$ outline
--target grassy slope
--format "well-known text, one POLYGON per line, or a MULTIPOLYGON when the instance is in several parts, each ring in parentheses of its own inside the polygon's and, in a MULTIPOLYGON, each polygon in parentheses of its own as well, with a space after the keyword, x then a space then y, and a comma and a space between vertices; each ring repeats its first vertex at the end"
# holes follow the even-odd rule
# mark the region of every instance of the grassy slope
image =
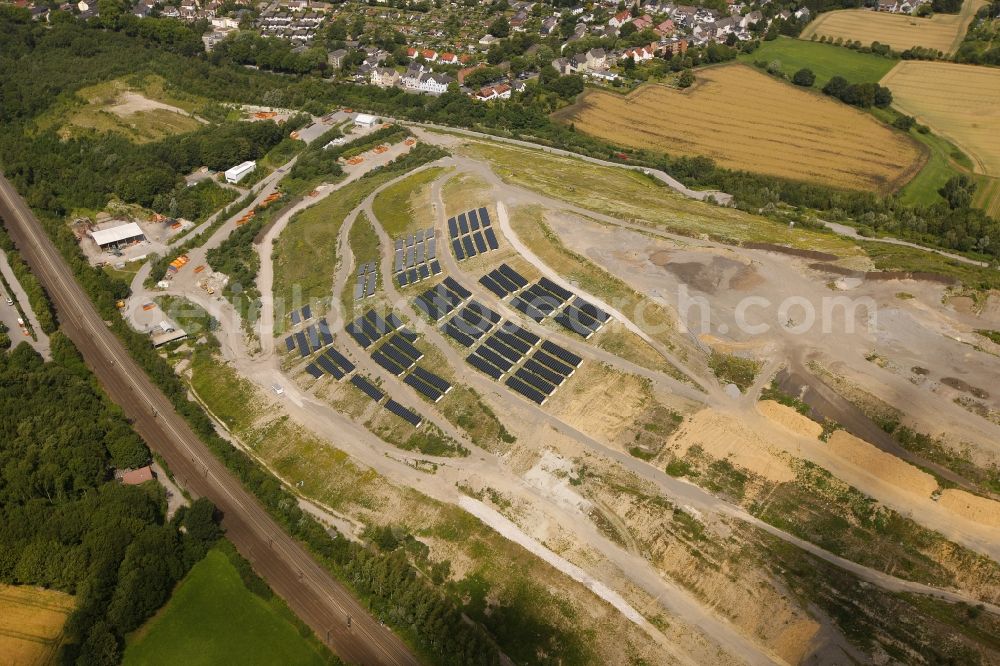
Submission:
POLYGON ((334 271, 337 260, 337 237, 343 221, 350 211, 381 184, 392 178, 394 174, 380 174, 361 179, 344 187, 317 204, 296 215, 276 240, 273 253, 274 265, 274 281, 273 290, 276 306, 276 321, 280 321, 285 312, 277 310, 280 304, 290 309, 296 288, 300 289, 303 302, 313 298, 328 300, 331 295, 334 271))
POLYGON ((474 154, 489 161, 502 179, 551 197, 558 198, 597 212, 689 236, 707 235, 725 242, 773 242, 799 248, 823 251, 845 256, 860 254, 853 243, 829 233, 822 233, 798 227, 790 229, 787 225, 734 209, 718 207, 686 198, 640 172, 591 164, 578 159, 556 156, 533 150, 476 142, 469 150, 474 154))
POLYGON ((130 666, 145 664, 217 664, 221 663, 310 665, 327 663, 327 659, 311 642, 300 634, 293 615, 276 596, 270 602, 253 594, 245 587, 236 569, 221 550, 213 549, 202 561, 196 564, 177 588, 167 605, 135 635, 130 637, 123 662, 130 666))
POLYGON ((413 198, 420 190, 433 181, 443 173, 444 169, 440 167, 434 167, 415 174, 387 188, 376 197, 373 204, 374 213, 386 232, 391 237, 396 237, 414 229, 419 217, 413 209, 413 198))
POLYGON ((810 68, 816 76, 815 88, 819 89, 833 76, 839 75, 854 83, 869 82, 877 82, 896 64, 896 60, 875 55, 862 53, 830 44, 825 44, 784 37, 780 37, 776 40, 762 42, 761 47, 752 53, 740 55, 739 60, 748 63, 763 61, 769 63, 774 60, 779 60, 782 65, 782 70, 789 78, 801 68, 810 68))

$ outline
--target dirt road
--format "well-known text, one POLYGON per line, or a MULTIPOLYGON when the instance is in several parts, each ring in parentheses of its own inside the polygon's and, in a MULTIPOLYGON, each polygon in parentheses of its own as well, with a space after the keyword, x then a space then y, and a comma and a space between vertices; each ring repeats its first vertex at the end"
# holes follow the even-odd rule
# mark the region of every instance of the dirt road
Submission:
POLYGON ((0 176, 0 211, 16 244, 53 299, 63 327, 110 396, 134 422, 134 427, 154 451, 164 456, 176 479, 195 495, 208 497, 220 508, 228 537, 253 564, 255 569, 305 622, 344 660, 355 663, 410 664, 418 663, 403 642, 370 616, 345 587, 333 579, 295 540, 283 531, 264 509, 209 451, 107 327, 35 217, 7 180, 0 176))

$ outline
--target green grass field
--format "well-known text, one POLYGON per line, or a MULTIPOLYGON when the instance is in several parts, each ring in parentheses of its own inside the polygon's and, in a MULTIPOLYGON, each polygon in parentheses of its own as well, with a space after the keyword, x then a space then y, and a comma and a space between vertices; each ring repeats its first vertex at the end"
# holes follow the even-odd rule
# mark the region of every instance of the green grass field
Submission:
POLYGON ((857 52, 843 47, 785 37, 780 37, 773 41, 763 41, 758 49, 752 53, 740 55, 737 60, 751 64, 755 61, 771 62, 777 60, 781 62, 781 69, 789 78, 801 68, 810 68, 816 76, 815 88, 819 89, 834 76, 842 76, 852 83, 869 82, 877 82, 896 64, 897 60, 876 55, 857 52))
POLYGON ((910 205, 929 205, 942 201, 938 191, 951 177, 964 173, 968 173, 972 163, 967 156, 947 140, 931 133, 924 134, 913 130, 912 135, 929 149, 930 155, 926 165, 900 192, 900 197, 903 202, 910 205))
POLYGON ((195 565, 177 587, 167 605, 145 625, 128 639, 123 662, 127 666, 181 664, 188 666, 223 664, 247 664, 320 665, 330 663, 331 657, 312 635, 303 636, 294 616, 277 596, 267 600, 251 592, 244 584, 237 570, 221 548, 215 547, 202 561, 195 565))

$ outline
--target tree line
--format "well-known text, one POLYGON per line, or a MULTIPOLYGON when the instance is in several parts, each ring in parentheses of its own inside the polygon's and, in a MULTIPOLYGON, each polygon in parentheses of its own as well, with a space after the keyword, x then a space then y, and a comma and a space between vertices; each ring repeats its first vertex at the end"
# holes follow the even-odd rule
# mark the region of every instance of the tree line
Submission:
POLYGON ((76 596, 76 608, 66 623, 67 642, 62 648, 60 662, 87 665, 118 664, 125 634, 136 629, 166 601, 176 583, 220 536, 212 503, 201 500, 169 521, 165 517, 166 502, 162 488, 154 483, 126 487, 112 478, 114 468, 132 468, 149 463, 150 453, 122 413, 103 394, 72 343, 58 331, 51 336, 52 361, 46 362, 25 343, 0 357, 0 582, 54 588, 76 596))

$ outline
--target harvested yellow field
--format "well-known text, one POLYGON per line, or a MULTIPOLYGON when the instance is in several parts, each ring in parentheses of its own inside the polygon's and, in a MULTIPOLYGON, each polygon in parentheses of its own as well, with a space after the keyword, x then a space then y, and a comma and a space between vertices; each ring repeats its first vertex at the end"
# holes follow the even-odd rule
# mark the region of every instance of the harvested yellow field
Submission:
POLYGON ((74 605, 73 596, 60 592, 25 586, 0 585, 0 664, 13 664, 27 666, 53 663, 61 642, 63 626, 74 605))
POLYGON ((726 167, 853 189, 887 192, 897 190, 919 170, 925 160, 922 150, 912 139, 883 125, 868 114, 815 93, 805 92, 744 65, 732 64, 698 71, 698 84, 684 91, 657 85, 646 85, 626 96, 595 90, 586 91, 578 103, 556 114, 560 120, 574 123, 576 129, 621 145, 658 150, 674 155, 707 156, 726 167))
POLYGON ((987 0, 966 0, 959 14, 936 14, 929 18, 859 9, 840 10, 822 13, 804 29, 800 37, 806 40, 825 36, 830 39, 841 38, 846 41, 860 41, 862 45, 867 46, 876 41, 888 45, 896 51, 902 51, 914 47, 932 48, 947 54, 955 51, 963 39, 976 11, 985 4, 987 0))
POLYGON ((883 78, 882 84, 892 89, 895 106, 930 127, 936 133, 950 140, 973 160, 975 172, 1000 177, 1000 69, 941 62, 902 61, 883 78))

